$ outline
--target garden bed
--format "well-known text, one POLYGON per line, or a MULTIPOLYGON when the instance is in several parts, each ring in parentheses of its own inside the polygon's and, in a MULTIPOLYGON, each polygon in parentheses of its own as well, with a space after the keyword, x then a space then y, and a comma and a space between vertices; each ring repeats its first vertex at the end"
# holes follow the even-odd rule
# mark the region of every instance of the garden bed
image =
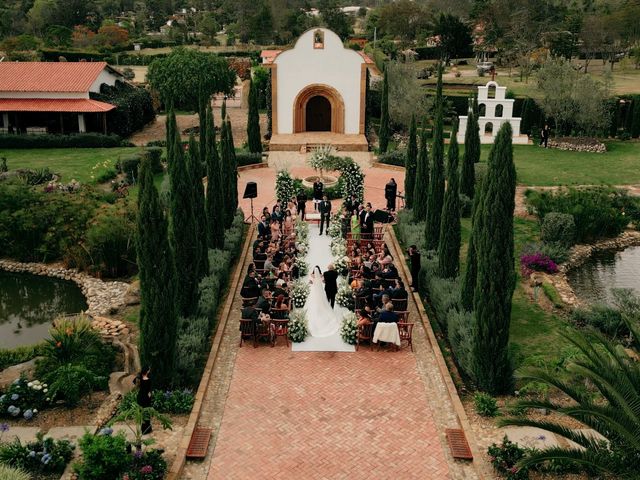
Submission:
POLYGON ((594 138, 590 137, 556 137, 548 141, 548 147, 556 149, 570 151, 592 153, 606 153, 607 149, 605 144, 594 138))

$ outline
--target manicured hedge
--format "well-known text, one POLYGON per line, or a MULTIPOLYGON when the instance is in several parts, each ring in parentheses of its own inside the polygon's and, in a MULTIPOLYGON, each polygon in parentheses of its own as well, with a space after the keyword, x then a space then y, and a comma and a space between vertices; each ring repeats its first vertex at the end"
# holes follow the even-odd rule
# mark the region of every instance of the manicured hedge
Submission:
POLYGON ((236 153, 236 159, 239 166, 244 166, 258 164, 262 163, 262 154, 256 153, 238 152, 240 153, 236 153))
POLYGON ((81 133, 83 134, 65 135, 55 135, 51 134, 39 135, 0 135, 0 148, 12 149, 55 148, 114 148, 123 146, 121 137, 117 135, 107 135, 96 133, 81 133))
POLYGON ((406 150, 396 150, 378 155, 378 162, 386 164, 400 166, 404 167, 406 158, 406 150))
POLYGON ((107 130, 123 137, 128 137, 134 132, 139 130, 155 119, 155 112, 151 95, 146 89, 139 87, 135 87, 127 83, 121 82, 116 82, 116 86, 102 85, 100 93, 92 93, 90 98, 115 105, 117 108, 107 113, 107 130))

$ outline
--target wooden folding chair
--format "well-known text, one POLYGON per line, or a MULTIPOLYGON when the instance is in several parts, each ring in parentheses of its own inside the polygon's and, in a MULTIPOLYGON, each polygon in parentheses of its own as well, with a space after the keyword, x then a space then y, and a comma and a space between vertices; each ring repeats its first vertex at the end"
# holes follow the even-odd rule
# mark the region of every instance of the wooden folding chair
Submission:
POLYGON ((402 344, 405 340, 410 348, 413 353, 412 342, 412 334, 414 323, 404 322, 398 322, 398 327, 400 338, 401 343, 400 348, 402 348, 402 344))
POLYGON ((266 322, 261 322, 256 326, 255 337, 255 344, 257 347, 259 340, 263 339, 267 340, 271 347, 275 347, 275 329, 272 321, 266 322))
POLYGON ((289 319, 273 319, 272 323, 274 327, 274 333, 275 335, 274 346, 277 341, 277 337, 285 337, 286 345, 289 346, 288 333, 288 325, 289 319))
POLYGON ((254 347, 257 347, 256 340, 254 322, 252 319, 240 319, 240 334, 241 332, 240 342, 239 346, 242 348, 243 340, 252 340, 254 344, 254 347))
POLYGON ((361 324, 358 328, 356 340, 356 351, 359 349, 360 343, 364 341, 369 341, 370 349, 373 350, 373 343, 374 323, 362 325, 361 324))
POLYGON ((407 310, 408 300, 406 299, 392 299, 393 307, 394 307, 394 311, 398 312, 399 311, 405 311, 407 310))

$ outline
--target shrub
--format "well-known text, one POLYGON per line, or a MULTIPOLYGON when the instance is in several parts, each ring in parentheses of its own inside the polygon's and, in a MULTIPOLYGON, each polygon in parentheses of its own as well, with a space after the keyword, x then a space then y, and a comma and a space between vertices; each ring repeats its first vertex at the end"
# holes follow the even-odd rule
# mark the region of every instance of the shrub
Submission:
POLYGON ((46 168, 35 170, 28 169, 20 171, 19 176, 27 185, 32 186, 40 185, 46 183, 54 179, 54 174, 50 171, 48 167, 44 167, 46 168))
POLYGON ((150 92, 144 88, 136 87, 124 82, 117 82, 115 86, 111 86, 104 84, 101 86, 100 93, 91 93, 91 98, 101 101, 116 105, 117 108, 107 113, 107 125, 108 131, 113 132, 123 137, 128 137, 134 132, 140 129, 155 118, 155 113, 152 98, 150 92))
POLYGON ((30 381, 24 376, 22 376, 11 383, 5 391, 0 392, 0 416, 10 418, 24 418, 28 420, 37 415, 38 411, 43 409, 50 405, 48 389, 48 385, 37 380, 30 381))
POLYGON ((135 244, 134 240, 136 232, 136 218, 137 208, 135 204, 126 200, 109 208, 101 209, 90 223, 86 232, 84 245, 92 266, 92 271, 98 273, 102 276, 115 278, 132 275, 137 272, 135 244))
POLYGON ((524 480, 528 479, 528 468, 524 468, 520 469, 514 465, 526 455, 526 450, 520 447, 516 444, 512 442, 505 436, 501 445, 492 444, 487 451, 492 465, 494 469, 508 480, 524 480))
MULTIPOLYGON (((3 464, 18 468, 32 474, 60 474, 65 470, 67 463, 72 459, 74 446, 68 440, 59 440, 57 441, 50 437, 44 438, 42 433, 38 433, 36 441, 23 445, 17 437, 13 442, 5 444, 0 444, 0 464, 3 464)), ((0 478, 5 478, 0 475, 0 478)))
POLYGON ((115 135, 107 135, 95 133, 81 133, 83 134, 63 135, 48 134, 42 135, 0 135, 0 149, 22 149, 45 148, 113 148, 122 146, 121 136, 115 135))
POLYGON ((146 450, 139 459, 135 454, 132 458, 132 463, 126 473, 129 479, 130 480, 161 480, 165 478, 167 468, 167 464, 162 455, 162 451, 158 450, 146 450))
MULTIPOLYGON (((199 293, 200 295, 198 303, 198 314, 213 320, 216 314, 220 299, 220 278, 216 275, 212 274, 202 279, 199 285, 199 293)), ((212 267, 216 264, 210 263, 210 266, 212 267)))
POLYGON ((119 156, 116 166, 119 173, 126 174, 128 179, 129 183, 134 183, 138 176, 138 171, 142 156, 141 154, 127 154, 119 156))
POLYGON ((239 166, 244 166, 258 164, 262 163, 262 154, 258 153, 240 152, 236 152, 236 159, 239 166))
POLYGON ((0 463, 0 478, 4 480, 30 480, 31 476, 27 473, 20 469, 8 466, 0 463))
POLYGON ((541 286, 544 293, 547 298, 553 303, 554 307, 558 308, 562 308, 563 302, 560 296, 555 287, 551 284, 547 282, 543 282, 541 286))
POLYGON ((97 184, 105 183, 117 177, 117 172, 114 168, 110 168, 98 174, 98 175, 95 180, 97 184))
POLYGON ((473 200, 468 197, 468 196, 464 194, 459 194, 460 204, 460 216, 463 218, 467 218, 471 217, 473 204, 473 200))
POLYGON ((123 432, 116 435, 95 435, 87 433, 79 440, 79 444, 82 451, 82 461, 74 466, 74 468, 79 477, 79 480, 112 480, 119 477, 126 471, 130 464, 131 458, 126 452, 127 441, 123 432))
POLYGON ((177 342, 176 347, 176 384, 181 385, 188 386, 197 384, 201 376, 210 336, 209 319, 206 317, 192 317, 187 319, 180 318, 178 326, 177 342))
POLYGON ((44 343, 34 345, 17 347, 13 349, 0 349, 0 371, 10 366, 26 362, 34 358, 43 354, 44 348, 44 343))
POLYGON ((164 150, 162 147, 149 147, 145 149, 144 153, 150 161, 153 173, 159 173, 163 172, 162 161, 162 157, 164 150))
POLYGON ((447 315, 447 336, 456 362, 460 369, 468 376, 472 376, 472 364, 473 358, 472 354, 473 342, 473 313, 464 311, 450 310, 447 315))
POLYGON ((627 328, 623 320, 622 315, 619 309, 605 305, 600 305, 596 304, 588 308, 576 308, 571 315, 571 319, 579 326, 586 326, 594 328, 607 335, 612 337, 620 334, 625 335, 629 333, 627 328))
MULTIPOLYGON (((195 397, 193 391, 189 389, 183 389, 181 390, 154 390, 152 393, 152 407, 160 413, 181 414, 190 413, 194 402, 195 397)), ((119 411, 125 411, 132 404, 137 402, 136 397, 138 393, 134 390, 125 395, 122 400, 119 407, 119 411)))
POLYGON ((576 231, 576 227, 573 215, 569 214, 554 212, 549 212, 543 219, 541 227, 541 240, 546 243, 556 243, 565 247, 569 247, 573 245, 575 241, 576 231))
POLYGON ((67 405, 72 406, 77 405, 82 397, 91 392, 93 387, 106 382, 107 377, 101 377, 96 375, 85 367, 81 365, 66 364, 59 367, 48 376, 50 382, 51 398, 60 399, 64 400, 67 405))
POLYGON ((622 232, 629 222, 629 217, 625 215, 625 211, 637 204, 638 200, 631 198, 624 192, 608 187, 591 187, 589 188, 572 188, 549 192, 526 191, 526 196, 529 207, 536 213, 542 221, 549 214, 553 212, 573 215, 575 225, 575 241, 582 243, 586 243, 599 238, 617 236, 622 232))
POLYGON ((520 257, 521 271, 523 276, 528 277, 534 271, 539 271, 552 274, 557 273, 558 269, 557 264, 547 256, 538 252, 533 254, 525 254, 520 257))
POLYGON ((447 331, 447 317, 450 310, 458 310, 460 302, 460 283, 458 278, 452 279, 446 279, 440 278, 432 274, 427 281, 428 296, 431 304, 436 314, 436 318, 443 331, 447 331))
POLYGON ((406 150, 395 150, 389 152, 378 154, 378 162, 385 164, 400 166, 404 167, 406 159, 406 150))
POLYGON ((495 417, 498 413, 498 407, 495 398, 488 394, 483 392, 476 392, 474 395, 474 403, 475 409, 478 414, 482 416, 489 417, 495 417))
POLYGON ((565 247, 556 243, 548 243, 532 242, 524 245, 521 251, 521 255, 532 255, 538 253, 545 255, 558 265, 564 263, 569 260, 569 250, 565 247))

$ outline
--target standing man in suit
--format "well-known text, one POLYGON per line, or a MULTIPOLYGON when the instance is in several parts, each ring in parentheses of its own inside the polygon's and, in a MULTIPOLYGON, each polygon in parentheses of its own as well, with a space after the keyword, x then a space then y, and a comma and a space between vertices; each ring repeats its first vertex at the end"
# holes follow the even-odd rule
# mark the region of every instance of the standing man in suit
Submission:
POLYGON ((324 195, 322 200, 319 205, 320 217, 321 217, 320 222, 320 236, 323 232, 323 227, 326 221, 326 230, 328 230, 330 221, 331 209, 331 204, 328 200, 327 195, 324 195))
POLYGON ((266 238, 270 237, 270 231, 269 226, 264 215, 262 215, 260 219, 260 223, 258 225, 258 235, 264 238, 266 238))
POLYGON ((363 215, 362 220, 361 231, 363 235, 363 238, 370 239, 372 238, 374 230, 374 221, 373 214, 370 203, 367 203, 365 210, 365 214, 363 215))
POLYGON ((297 202, 297 207, 300 217, 300 218, 303 222, 305 219, 306 208, 307 196, 304 190, 305 189, 300 189, 300 190, 296 198, 297 202))
POLYGON ((323 275, 323 279, 325 284, 325 291, 327 299, 333 309, 335 302, 335 298, 338 289, 337 284, 338 273, 336 272, 333 264, 331 262, 327 268, 323 275))
POLYGON ((320 179, 318 179, 314 182, 313 187, 313 192, 314 210, 318 211, 319 204, 321 203, 324 194, 323 191, 324 186, 320 179))

